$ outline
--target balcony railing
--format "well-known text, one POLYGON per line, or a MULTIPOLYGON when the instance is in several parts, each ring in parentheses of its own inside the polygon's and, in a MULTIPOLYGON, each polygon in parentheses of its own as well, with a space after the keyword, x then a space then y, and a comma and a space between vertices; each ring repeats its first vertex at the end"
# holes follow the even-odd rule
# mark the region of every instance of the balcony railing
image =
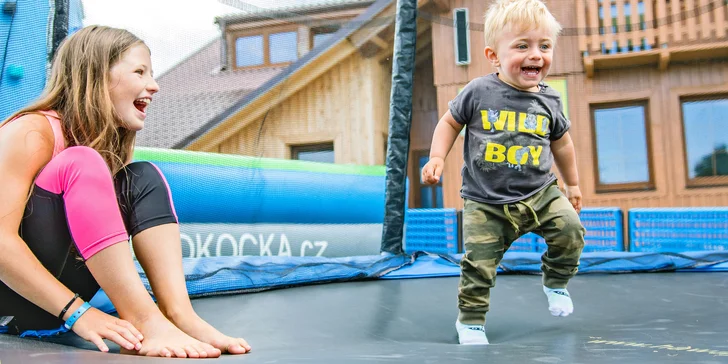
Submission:
POLYGON ((579 47, 585 58, 585 64, 593 67, 593 62, 615 57, 609 55, 621 55, 627 57, 640 57, 640 51, 646 57, 652 57, 660 63, 669 62, 670 55, 674 52, 689 52, 689 48, 696 46, 706 48, 706 43, 712 43, 714 47, 722 48, 726 47, 728 24, 728 0, 576 0, 579 47))

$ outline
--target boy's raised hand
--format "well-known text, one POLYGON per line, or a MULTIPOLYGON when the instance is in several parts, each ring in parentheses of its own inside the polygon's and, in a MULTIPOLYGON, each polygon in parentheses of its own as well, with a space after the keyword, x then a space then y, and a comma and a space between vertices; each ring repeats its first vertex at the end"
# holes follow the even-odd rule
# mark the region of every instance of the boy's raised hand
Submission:
POLYGON ((444 167, 444 160, 439 157, 432 157, 425 165, 422 170, 422 174, 421 178, 423 183, 429 185, 438 183, 444 167))

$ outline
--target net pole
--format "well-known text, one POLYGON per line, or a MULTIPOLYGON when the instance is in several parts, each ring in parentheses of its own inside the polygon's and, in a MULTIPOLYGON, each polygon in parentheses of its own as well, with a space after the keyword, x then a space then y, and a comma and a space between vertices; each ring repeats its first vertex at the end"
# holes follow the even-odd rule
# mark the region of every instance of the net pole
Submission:
POLYGON ((398 0, 396 14, 392 74, 392 80, 389 115, 388 142, 386 161, 385 196, 385 207, 381 249, 382 253, 403 254, 404 219, 406 210, 407 174, 407 166, 410 138, 410 133, 412 114, 412 82, 414 73, 417 30, 416 26, 417 14, 417 0, 398 0))
POLYGON ((48 61, 51 63, 61 42, 67 37, 69 26, 69 0, 54 0, 54 8, 50 9, 53 13, 53 19, 49 37, 51 42, 48 54, 48 61))

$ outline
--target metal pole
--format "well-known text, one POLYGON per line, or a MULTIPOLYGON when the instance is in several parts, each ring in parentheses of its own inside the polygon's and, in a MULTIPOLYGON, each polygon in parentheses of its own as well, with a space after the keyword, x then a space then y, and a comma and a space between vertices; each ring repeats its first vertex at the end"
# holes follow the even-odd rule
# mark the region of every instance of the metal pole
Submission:
POLYGON ((417 30, 416 31, 417 9, 417 0, 397 0, 395 31, 390 107, 388 145, 386 163, 386 177, 385 210, 381 251, 393 254, 403 254, 404 219, 407 206, 405 206, 407 189, 407 167, 410 139, 410 131, 412 115, 412 100, 417 30))

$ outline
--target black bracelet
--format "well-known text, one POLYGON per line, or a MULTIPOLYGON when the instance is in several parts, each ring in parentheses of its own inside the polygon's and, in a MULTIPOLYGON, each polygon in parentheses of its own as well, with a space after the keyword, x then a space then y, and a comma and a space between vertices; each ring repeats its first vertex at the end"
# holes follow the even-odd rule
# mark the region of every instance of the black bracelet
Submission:
POLYGON ((63 309, 58 317, 59 319, 63 320, 63 317, 72 304, 74 303, 76 299, 80 297, 80 296, 77 292, 74 296, 63 309))

